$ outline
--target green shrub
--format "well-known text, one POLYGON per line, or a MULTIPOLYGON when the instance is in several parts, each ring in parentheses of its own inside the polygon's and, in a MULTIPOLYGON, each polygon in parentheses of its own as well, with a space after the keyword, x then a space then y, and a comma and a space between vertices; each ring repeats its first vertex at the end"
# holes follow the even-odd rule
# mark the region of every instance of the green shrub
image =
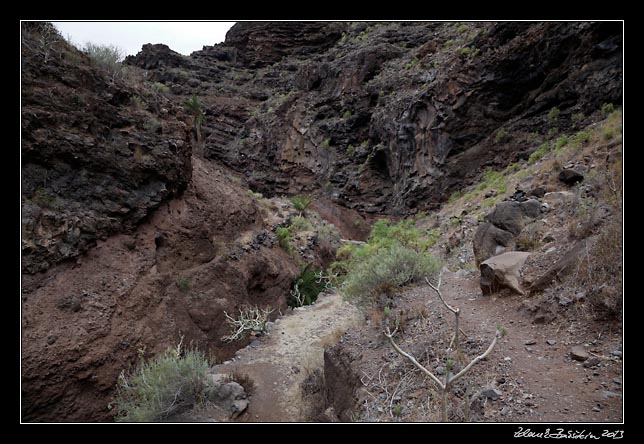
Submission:
POLYGON ((347 155, 352 156, 354 155, 355 151, 355 149, 353 145, 351 144, 350 143, 347 147, 346 151, 347 155))
POLYGON ((544 143, 538 147, 529 157, 528 162, 531 163, 535 162, 543 157, 548 151, 549 147, 548 143, 544 143))
POLYGON ((294 216, 291 220, 291 225, 289 226, 289 230, 291 234, 303 231, 307 231, 312 228, 310 223, 305 217, 301 216, 294 216))
POLYGON ((458 27, 456 28, 459 33, 463 33, 467 31, 468 30, 468 26, 466 24, 462 23, 463 24, 458 25, 458 27))
POLYGON ((586 144, 590 141, 590 133, 587 131, 579 131, 574 135, 572 136, 570 141, 572 145, 576 147, 580 147, 581 145, 586 144))
POLYGON ((611 103, 603 103, 601 107, 601 112, 604 117, 608 117, 614 110, 614 105, 611 103))
POLYGON ((607 128, 602 132, 604 139, 609 140, 613 139, 617 134, 617 130, 614 128, 607 128))
POLYGON ((343 114, 343 119, 345 119, 345 120, 351 117, 352 114, 350 110, 346 110, 343 114))
POLYGON ((505 128, 501 128, 496 132, 495 139, 495 143, 500 143, 508 140, 509 139, 509 135, 506 129, 505 128))
POLYGON ((330 145, 330 138, 327 138, 323 141, 322 146, 324 149, 328 149, 330 145))
POLYGON ((452 193, 448 199, 448 204, 450 204, 456 201, 457 200, 462 196, 462 192, 459 190, 457 190, 452 193))
POLYGON ((439 271, 439 264, 431 255, 419 252, 411 248, 396 243, 388 247, 380 249, 364 260, 357 263, 350 271, 345 278, 342 288, 344 292, 349 298, 363 301, 378 294, 384 290, 394 287, 400 287, 427 276, 431 277, 439 271))
POLYGON ((197 350, 188 350, 182 351, 180 345, 175 349, 171 348, 149 360, 140 362, 135 369, 128 374, 121 372, 117 385, 117 395, 113 403, 116 413, 116 422, 149 422, 162 421, 173 414, 192 407, 196 404, 204 402, 208 394, 207 373, 209 364, 203 353, 197 350))
POLYGON ((156 119, 152 118, 150 118, 143 124, 143 128, 148 131, 152 132, 156 132, 161 126, 161 122, 156 119))
POLYGON ((320 277, 320 270, 315 270, 312 268, 313 264, 309 263, 302 268, 298 276, 293 280, 292 287, 287 303, 291 307, 299 307, 305 305, 309 305, 316 301, 319 294, 321 292, 326 288, 326 281, 320 277))
POLYGON ((302 212, 306 210, 310 205, 313 201, 315 199, 311 196, 306 196, 298 195, 290 198, 290 200, 296 210, 302 212))
POLYGON ((291 238, 289 229, 285 227, 278 227, 275 231, 279 245, 286 251, 291 253, 292 249, 290 242, 291 238))
POLYGON ((571 120, 574 122, 578 122, 583 120, 584 118, 585 117, 583 113, 576 113, 571 116, 571 120))
POLYGON ((119 48, 113 45, 104 45, 87 42, 82 50, 85 53, 92 59, 97 66, 108 74, 113 80, 119 76, 122 72, 124 66, 120 63, 124 56, 124 52, 119 48))
POLYGON ((152 89, 156 92, 162 94, 166 94, 170 91, 169 87, 164 84, 160 82, 153 82, 152 85, 152 89))
POLYGON ((547 115, 547 120, 549 124, 552 124, 556 122, 559 117, 560 114, 560 110, 556 107, 552 107, 549 111, 547 115))
POLYGON ((563 136, 558 137, 555 143, 555 150, 559 150, 568 144, 569 140, 568 136, 564 134, 563 136))
POLYGON ((185 292, 189 291, 191 287, 191 283, 188 277, 181 277, 176 280, 176 284, 179 289, 183 292, 185 292))

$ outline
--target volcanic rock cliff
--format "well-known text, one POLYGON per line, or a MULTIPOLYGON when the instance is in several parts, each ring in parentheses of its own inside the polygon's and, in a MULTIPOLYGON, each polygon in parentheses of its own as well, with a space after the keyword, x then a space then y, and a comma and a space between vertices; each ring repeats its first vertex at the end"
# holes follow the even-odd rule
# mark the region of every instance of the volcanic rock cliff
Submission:
POLYGON ((557 125, 569 125, 572 114, 588 115, 603 104, 621 101, 621 32, 620 23, 524 23, 520 22, 498 23, 261 23, 237 23, 229 32, 225 42, 183 57, 160 45, 150 45, 126 62, 149 69, 151 77, 169 86, 176 95, 198 95, 207 106, 207 117, 203 132, 205 156, 244 174, 252 188, 269 195, 319 190, 339 204, 366 212, 402 214, 415 209, 436 208, 455 188, 476 180, 482 165, 500 168, 530 154, 529 133, 546 133, 547 111, 556 106, 562 112, 557 125))

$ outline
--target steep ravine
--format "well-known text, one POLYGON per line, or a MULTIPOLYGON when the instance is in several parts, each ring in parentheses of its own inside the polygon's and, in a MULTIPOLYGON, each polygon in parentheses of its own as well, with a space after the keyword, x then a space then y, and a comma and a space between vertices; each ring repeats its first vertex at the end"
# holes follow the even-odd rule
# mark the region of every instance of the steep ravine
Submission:
MULTIPOLYGON (((228 331, 223 315, 249 303, 285 311, 288 293, 303 261, 330 262, 331 256, 320 257, 316 236, 306 240, 313 248, 288 254, 279 244, 274 231, 297 214, 284 196, 313 193, 312 211, 336 226, 345 239, 365 239, 373 218, 408 215, 422 209, 438 209, 455 190, 478 181, 485 166, 497 170, 530 154, 534 137, 555 137, 578 116, 586 123, 602 104, 622 102, 621 27, 614 23, 355 23, 237 23, 224 42, 183 57, 164 45, 145 45, 138 55, 128 58, 120 75, 111 75, 70 45, 45 22, 22 23, 21 332, 22 420, 27 421, 112 421, 109 406, 120 370, 177 343, 180 337, 222 362, 250 343, 249 339, 231 345, 220 340, 228 331), (202 144, 195 144, 194 129, 184 101, 193 95, 203 104, 202 144), (550 122, 547 114, 554 106, 561 110, 559 120, 550 122)), ((336 293, 279 320, 271 334, 245 349, 233 363, 215 369, 224 373, 245 363, 260 387, 242 421, 307 419, 306 403, 300 396, 301 381, 323 363, 324 349, 361 316, 336 293)), ((349 419, 348 399, 324 420, 349 419)))

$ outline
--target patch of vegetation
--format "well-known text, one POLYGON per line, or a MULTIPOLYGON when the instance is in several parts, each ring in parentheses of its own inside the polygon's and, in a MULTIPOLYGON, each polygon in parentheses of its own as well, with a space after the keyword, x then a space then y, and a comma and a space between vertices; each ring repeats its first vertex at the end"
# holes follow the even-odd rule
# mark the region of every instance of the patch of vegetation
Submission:
POLYGON ((507 187, 504 175, 504 173, 495 171, 489 167, 483 172, 482 180, 476 188, 481 191, 486 189, 491 188, 495 189, 498 193, 502 194, 507 191, 507 187))
POLYGON ((139 96, 135 95, 130 98, 130 104, 135 108, 141 110, 145 108, 145 103, 143 99, 139 96))
POLYGON ((578 132, 570 138, 570 144, 575 147, 580 147, 585 144, 587 144, 590 140, 590 138, 591 134, 587 131, 582 130, 578 132))
POLYGON ((82 50, 85 53, 91 58, 96 65, 110 76, 113 82, 123 72, 123 65, 120 63, 123 59, 125 55, 124 51, 118 47, 113 45, 105 45, 89 42, 85 44, 82 50))
POLYGON ((450 204, 454 202, 459 199, 462 195, 462 192, 459 190, 457 190, 453 192, 448 199, 448 204, 450 204))
POLYGON ((346 120, 346 119, 350 118, 352 114, 350 110, 347 110, 343 113, 342 118, 346 120))
POLYGON ((556 107, 552 107, 549 111, 547 115, 547 122, 552 125, 553 124, 557 121, 560 115, 560 110, 556 107))
POLYGON ((515 241, 516 249, 519 251, 528 252, 536 250, 539 246, 539 242, 534 235, 533 237, 528 233, 522 231, 515 241))
POLYGON ((292 252, 292 247, 290 242, 291 240, 291 235, 290 230, 286 227, 278 227, 275 231, 277 239, 279 244, 284 250, 288 252, 292 252))
POLYGON ((465 46, 458 49, 458 54, 463 57, 475 57, 480 52, 480 48, 474 48, 466 46, 465 46))
POLYGON ((189 291, 191 287, 191 283, 189 278, 185 277, 179 277, 181 278, 177 278, 176 283, 177 287, 183 292, 185 292, 189 291))
POLYGON ((529 155, 528 163, 533 163, 542 158, 549 150, 549 143, 545 142, 539 146, 536 150, 532 152, 530 156, 529 155))
POLYGON ((459 33, 463 33, 467 31, 469 29, 467 25, 463 23, 459 25, 458 25, 456 29, 459 33))
POLYGON ((164 84, 160 82, 153 82, 151 86, 154 91, 161 94, 166 94, 170 91, 169 87, 164 84))
POLYGON ((571 116, 571 120, 576 123, 582 121, 584 118, 585 117, 583 113, 576 113, 571 116))
POLYGON ((434 231, 426 232, 414 226, 416 218, 409 218, 394 224, 389 219, 380 219, 372 227, 370 235, 366 243, 361 245, 347 243, 338 249, 337 256, 339 260, 331 265, 332 273, 338 273, 343 284, 343 289, 348 297, 362 300, 383 291, 391 290, 428 275, 432 275, 438 270, 438 261, 428 254, 428 250, 436 241, 439 235, 434 231))
POLYGON ((605 117, 607 117, 612 113, 613 113, 615 109, 613 104, 611 103, 603 103, 600 110, 601 114, 605 117))
POLYGON ((161 128, 161 122, 156 119, 152 118, 149 118, 143 125, 143 127, 146 131, 155 132, 160 128, 161 128))
POLYGON ((568 144, 569 140, 568 135, 564 134, 557 138, 554 149, 556 150, 554 151, 558 151, 562 148, 568 144))
POLYGON ((301 216, 294 216, 291 220, 291 225, 289 226, 289 230, 291 234, 303 231, 307 231, 311 229, 311 224, 305 217, 301 216))
POLYGON ((417 64, 418 64, 420 60, 416 57, 415 57, 405 65, 405 69, 407 70, 412 68, 413 67, 417 64))
POLYGON ((142 360, 130 373, 121 372, 118 379, 117 388, 117 394, 111 406, 116 411, 115 418, 117 422, 155 422, 164 420, 173 414, 190 408, 205 401, 208 393, 207 374, 209 364, 203 353, 195 349, 182 350, 181 343, 175 348, 171 348, 149 360, 142 360))
POLYGON ((308 262, 301 270, 297 277, 293 280, 291 292, 287 301, 289 307, 299 307, 311 304, 317 300, 318 296, 327 286, 327 281, 322 278, 321 271, 313 269, 313 264, 308 262))
POLYGON ((347 152, 347 155, 352 156, 355 154, 355 148, 352 144, 348 144, 346 152, 347 152))
POLYGON ((451 46, 454 42, 454 40, 453 39, 449 39, 444 42, 444 46, 447 47, 451 46))
POLYGON ((614 128, 605 128, 602 133, 603 138, 606 140, 612 140, 617 134, 617 130, 614 128))
POLYGON ((257 201, 260 201, 264 197, 262 193, 251 191, 253 190, 248 189, 247 191, 247 195, 251 198, 257 201))
POLYGON ((509 140, 509 134, 505 128, 501 128, 496 132, 495 139, 495 143, 500 143, 509 140))
POLYGON ((290 198, 290 200, 296 210, 300 212, 304 212, 310 205, 313 201, 315 199, 311 196, 296 195, 290 198))
POLYGON ((421 279, 426 276, 433 276, 439 271, 439 263, 435 258, 426 253, 422 253, 395 242, 391 247, 381 248, 363 260, 356 262, 345 278, 342 288, 347 297, 360 301, 364 301, 382 292, 387 292, 391 290, 421 279))
POLYGON ((324 149, 328 149, 330 145, 330 138, 327 138, 323 141, 322 146, 324 149))

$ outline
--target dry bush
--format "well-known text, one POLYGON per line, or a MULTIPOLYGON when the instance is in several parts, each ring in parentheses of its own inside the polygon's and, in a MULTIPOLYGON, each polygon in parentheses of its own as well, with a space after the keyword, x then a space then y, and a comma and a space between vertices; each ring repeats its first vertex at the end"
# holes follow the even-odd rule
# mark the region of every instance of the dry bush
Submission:
POLYGON ((247 397, 253 394, 256 388, 255 382, 248 374, 239 372, 240 371, 236 370, 231 373, 226 375, 225 380, 238 383, 239 385, 243 387, 247 397))

